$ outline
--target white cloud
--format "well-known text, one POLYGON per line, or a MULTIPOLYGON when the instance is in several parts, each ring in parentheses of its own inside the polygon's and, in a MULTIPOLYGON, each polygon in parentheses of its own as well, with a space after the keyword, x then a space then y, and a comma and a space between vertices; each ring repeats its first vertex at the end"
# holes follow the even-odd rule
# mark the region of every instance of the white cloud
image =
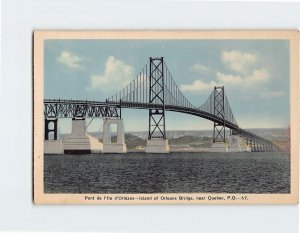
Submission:
MULTIPOLYGON (((203 90, 212 89, 214 85, 223 86, 228 85, 232 87, 241 88, 258 87, 258 85, 262 85, 270 80, 270 75, 268 71, 264 68, 258 66, 257 61, 258 57, 256 53, 252 53, 248 52, 247 53, 241 52, 237 50, 233 50, 229 51, 223 51, 220 58, 223 63, 228 66, 230 70, 235 71, 235 74, 227 74, 220 72, 216 72, 215 80, 209 82, 205 82, 201 80, 196 80, 191 84, 185 84, 181 85, 182 91, 189 92, 203 90)), ((198 63, 196 63, 189 69, 200 73, 208 72, 212 72, 209 68, 198 63)))
POLYGON ((193 71, 201 73, 206 73, 210 71, 210 67, 209 69, 208 67, 203 65, 199 63, 194 64, 192 67, 190 67, 191 72, 192 71, 193 71))
POLYGON ((234 70, 234 71, 243 73, 247 72, 250 67, 256 63, 257 59, 257 55, 253 53, 244 53, 236 50, 232 50, 230 51, 223 51, 221 56, 221 60, 222 60, 224 64, 228 65, 230 69, 234 70))
POLYGON ((265 69, 257 69, 253 71, 252 75, 251 75, 247 77, 248 85, 255 85, 259 83, 263 83, 269 81, 270 77, 270 76, 269 72, 265 69))
POLYGON ((92 75, 91 77, 91 81, 89 89, 100 89, 103 91, 118 91, 120 90, 130 83, 134 77, 134 68, 131 66, 126 64, 121 60, 118 59, 113 56, 111 56, 107 58, 105 65, 105 69, 103 73, 99 75, 92 75))
POLYGON ((224 73, 217 72, 217 79, 222 82, 221 83, 233 85, 242 85, 244 82, 244 80, 239 76, 238 75, 236 76, 228 74, 224 74, 224 73))
POLYGON ((200 80, 196 80, 191 84, 182 84, 180 87, 181 90, 185 92, 201 91, 204 90, 211 90, 215 87, 213 86, 217 86, 217 83, 214 81, 212 81, 208 83, 204 82, 200 80))
POLYGON ((259 96, 262 98, 271 99, 278 97, 284 96, 285 94, 285 92, 281 91, 264 91, 260 92, 259 96))
POLYGON ((249 75, 242 75, 244 74, 236 75, 226 74, 218 72, 217 73, 217 79, 221 82, 222 86, 227 84, 232 86, 243 87, 247 88, 253 86, 260 85, 264 83, 269 81, 270 77, 270 76, 269 72, 265 69, 256 69, 249 75))
POLYGON ((58 58, 57 59, 58 62, 62 64, 67 66, 69 68, 77 69, 81 69, 85 67, 80 63, 84 60, 83 59, 76 55, 67 51, 62 51, 58 58))
POLYGON ((270 75, 267 70, 263 69, 256 69, 249 75, 238 74, 240 75, 225 74, 220 72, 217 72, 216 76, 217 80, 216 81, 204 82, 201 80, 196 80, 191 84, 185 84, 181 85, 181 90, 185 92, 189 92, 205 90, 212 90, 214 86, 225 86, 227 85, 231 87, 242 88, 257 87, 257 85, 261 85, 269 81, 270 79, 270 75))

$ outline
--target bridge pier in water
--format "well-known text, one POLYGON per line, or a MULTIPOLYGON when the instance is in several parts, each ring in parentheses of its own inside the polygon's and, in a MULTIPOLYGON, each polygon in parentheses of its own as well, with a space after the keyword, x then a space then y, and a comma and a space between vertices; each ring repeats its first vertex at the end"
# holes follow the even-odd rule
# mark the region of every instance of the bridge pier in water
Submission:
POLYGON ((216 142, 212 144, 210 151, 213 152, 228 152, 228 145, 226 143, 220 142, 216 142))
POLYGON ((251 152, 251 148, 246 144, 243 138, 238 135, 229 135, 228 140, 228 152, 251 152))
POLYGON ((56 118, 46 118, 44 121, 44 153, 49 154, 63 154, 62 140, 58 140, 57 134, 58 128, 58 119, 56 118), (53 135, 53 137, 50 136, 53 135))
POLYGON ((103 153, 126 153, 127 151, 127 147, 125 143, 124 126, 124 124, 123 119, 105 118, 103 120, 103 153), (112 142, 111 139, 111 125, 113 125, 113 124, 117 125, 117 137, 116 142, 112 142))
POLYGON ((87 154, 91 153, 91 147, 90 138, 86 135, 85 130, 85 118, 73 118, 72 121, 72 129, 71 134, 66 136, 63 140, 63 146, 65 155, 66 154, 87 154))
POLYGON ((62 140, 57 138, 57 130, 58 118, 55 119, 45 119, 45 130, 44 153, 47 154, 79 154, 100 153, 103 149, 103 145, 95 138, 86 134, 85 129, 85 118, 72 118, 72 125, 71 134, 65 136, 62 140), (53 138, 49 137, 53 132, 53 138), (55 125, 52 127, 53 123, 55 125))
POLYGON ((152 140, 147 140, 147 142, 145 150, 146 153, 168 153, 170 152, 170 148, 168 142, 168 140, 160 139, 150 139, 152 140))

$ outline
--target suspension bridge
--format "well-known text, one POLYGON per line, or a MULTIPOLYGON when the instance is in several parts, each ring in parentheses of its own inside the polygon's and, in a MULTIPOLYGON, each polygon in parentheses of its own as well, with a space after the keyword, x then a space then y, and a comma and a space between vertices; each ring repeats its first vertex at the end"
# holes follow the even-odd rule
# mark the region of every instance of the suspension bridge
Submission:
POLYGON ((192 104, 183 94, 175 82, 163 57, 155 58, 150 57, 149 61, 142 69, 135 78, 122 89, 104 101, 49 99, 44 99, 45 135, 45 141, 49 141, 49 134, 53 132, 54 140, 57 140, 57 122, 58 118, 71 118, 74 120, 89 118, 101 118, 105 119, 103 130, 103 144, 109 144, 108 152, 118 152, 117 145, 112 145, 109 136, 109 125, 114 123, 118 125, 118 132, 118 144, 122 145, 121 152, 124 152, 124 129, 122 119, 122 109, 126 108, 133 109, 146 109, 149 111, 148 132, 148 137, 146 149, 149 148, 148 152, 168 152, 168 144, 166 134, 166 122, 165 111, 177 112, 192 115, 206 119, 213 123, 213 134, 212 138, 214 150, 228 151, 229 139, 235 139, 235 147, 239 147, 243 144, 250 151, 276 151, 281 149, 271 141, 257 135, 240 127, 236 120, 225 92, 224 86, 215 86, 208 98, 202 105, 198 107, 192 104), (48 127, 51 122, 53 127, 48 127))

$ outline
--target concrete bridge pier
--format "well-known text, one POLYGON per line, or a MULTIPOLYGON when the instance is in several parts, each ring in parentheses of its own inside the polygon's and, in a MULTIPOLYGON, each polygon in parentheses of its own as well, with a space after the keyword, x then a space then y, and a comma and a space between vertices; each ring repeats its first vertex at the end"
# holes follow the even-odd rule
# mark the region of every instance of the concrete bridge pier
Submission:
POLYGON ((211 147, 210 151, 213 152, 228 152, 228 146, 226 142, 214 142, 211 147))
POLYGON ((103 120, 103 153, 126 153, 127 151, 127 147, 125 143, 124 126, 123 119, 105 118, 103 120), (111 139, 111 131, 110 129, 113 124, 117 125, 117 138, 116 142, 112 142, 111 139))
POLYGON ((169 144, 167 139, 157 138, 151 138, 153 139, 148 139, 147 142, 145 150, 146 153, 169 153, 170 151, 170 149, 169 144))
POLYGON ((239 135, 230 135, 228 138, 229 145, 228 148, 228 152, 250 152, 251 150, 251 149, 239 135))
POLYGON ((242 141, 240 137, 237 135, 230 135, 228 138, 229 145, 228 148, 228 152, 241 152, 241 141, 242 141))
POLYGON ((73 118, 72 121, 72 129, 71 134, 66 136, 62 141, 63 145, 64 153, 67 154, 87 154, 91 153, 91 148, 90 141, 89 137, 85 134, 85 119, 83 118, 73 118))
POLYGON ((258 146, 258 151, 261 152, 262 151, 262 147, 261 143, 258 143, 257 148, 258 146))
POLYGON ((257 146, 255 141, 252 141, 251 144, 251 152, 257 152, 257 146))
POLYGON ((58 120, 59 119, 55 118, 44 119, 44 153, 47 154, 63 154, 62 141, 60 140, 58 140, 57 134, 58 124, 58 120), (53 137, 50 136, 53 135, 53 137))

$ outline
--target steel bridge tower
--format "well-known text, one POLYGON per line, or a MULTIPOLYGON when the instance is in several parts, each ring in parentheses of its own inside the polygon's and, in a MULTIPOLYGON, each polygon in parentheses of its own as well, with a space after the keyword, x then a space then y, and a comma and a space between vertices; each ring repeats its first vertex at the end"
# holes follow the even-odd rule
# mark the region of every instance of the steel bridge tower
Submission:
POLYGON ((220 142, 226 143, 225 130, 225 103, 224 86, 221 87, 214 87, 214 115, 223 119, 222 123, 214 121, 213 141, 213 143, 220 142))
POLYGON ((159 106, 156 108, 149 108, 149 131, 147 143, 145 149, 146 153, 170 153, 170 148, 168 142, 166 138, 165 121, 165 72, 165 68, 164 64, 163 57, 158 58, 154 58, 150 57, 149 80, 149 104, 156 104, 159 106))
POLYGON ((165 106, 164 77, 164 66, 163 57, 158 58, 154 58, 150 57, 150 63, 149 86, 149 104, 159 104, 163 107, 160 109, 149 109, 149 129, 148 140, 155 138, 160 138, 166 140, 165 125, 165 106))

